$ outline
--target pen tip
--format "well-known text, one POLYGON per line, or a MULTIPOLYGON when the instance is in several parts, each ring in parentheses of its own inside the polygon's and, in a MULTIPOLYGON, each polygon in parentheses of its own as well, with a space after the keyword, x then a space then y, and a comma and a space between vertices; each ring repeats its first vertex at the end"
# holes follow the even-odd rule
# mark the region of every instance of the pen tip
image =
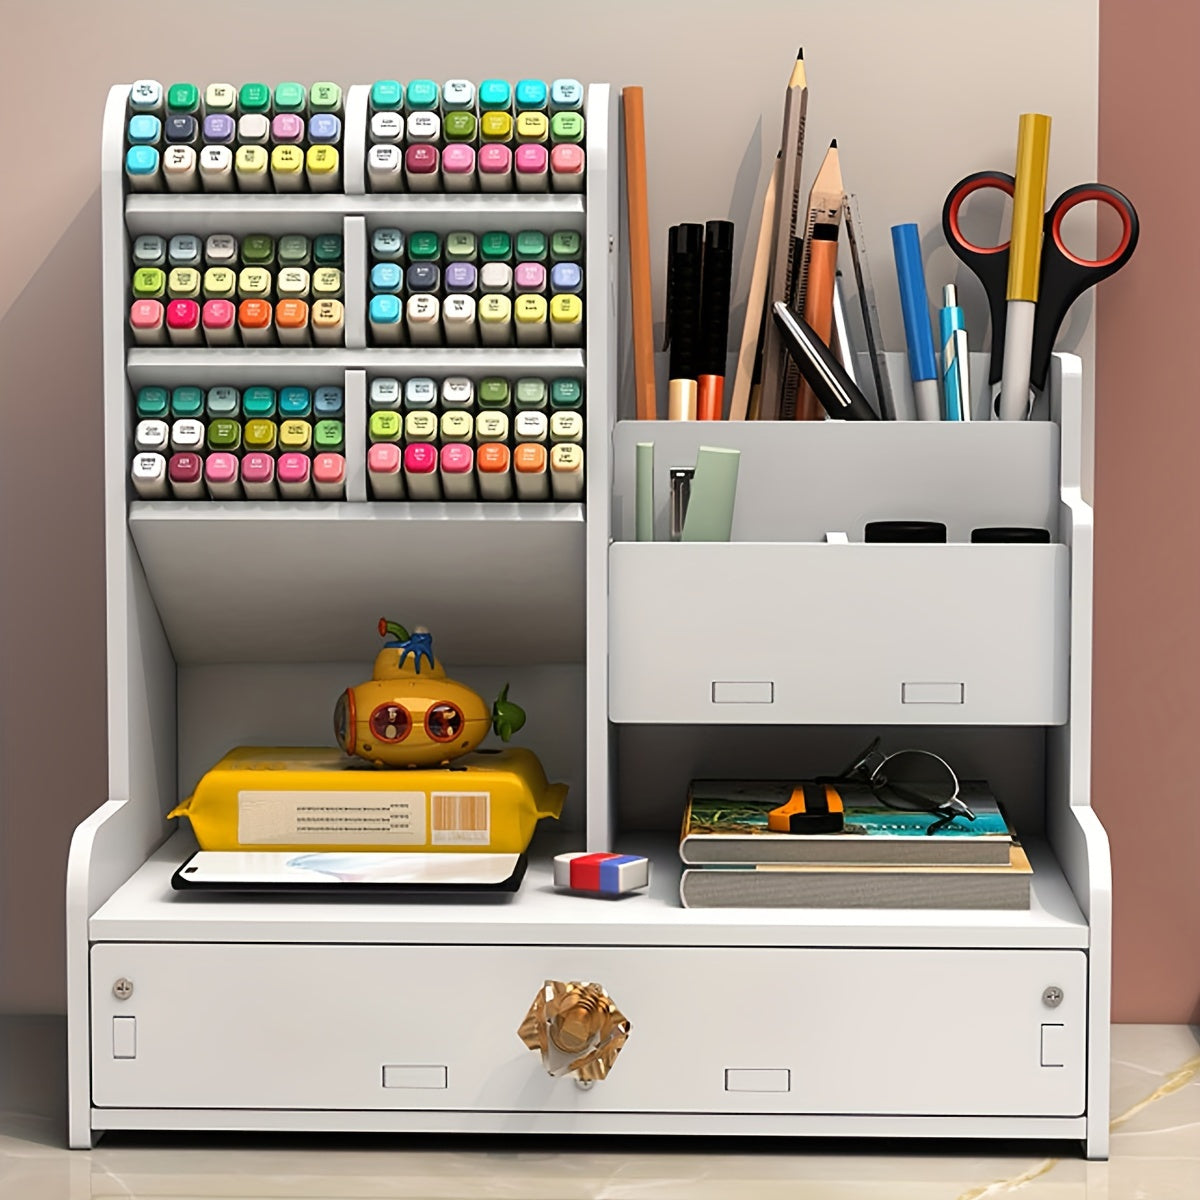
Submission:
POLYGON ((830 149, 838 149, 838 143, 836 138, 831 140, 830 149))

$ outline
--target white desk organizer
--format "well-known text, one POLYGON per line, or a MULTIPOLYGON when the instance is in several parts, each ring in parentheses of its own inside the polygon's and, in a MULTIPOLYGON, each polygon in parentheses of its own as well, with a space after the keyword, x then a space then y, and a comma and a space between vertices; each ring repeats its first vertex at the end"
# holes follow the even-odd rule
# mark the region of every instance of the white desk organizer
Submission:
MULTIPOLYGON (((1106 835, 1089 806, 1092 514, 1080 497, 1081 363, 1055 360, 1049 422, 930 425, 615 424, 616 97, 598 86, 588 92, 587 196, 361 196, 363 120, 347 120, 347 196, 123 196, 121 153, 126 88, 114 89, 105 122, 104 185, 110 797, 75 833, 68 868, 70 1143, 85 1147, 106 1129, 665 1133, 1081 1138, 1091 1158, 1107 1154, 1110 876, 1106 835), (365 227, 380 221, 485 230, 498 214, 533 225, 556 219, 587 230, 587 356, 553 350, 553 369, 586 375, 588 489, 585 506, 373 505, 359 494, 340 504, 138 504, 127 495, 130 382, 269 382, 282 365, 342 379, 362 411, 365 371, 461 370, 461 351, 126 350, 127 231, 314 229, 324 219, 347 233, 347 296, 365 296, 365 227), (522 890, 505 905, 209 902, 172 893, 168 879, 195 843, 162 816, 220 754, 235 742, 328 742, 332 700, 374 654, 373 623, 382 612, 432 625, 447 663, 518 683, 531 697, 528 741, 572 788, 567 807, 591 850, 621 846, 654 857, 651 891, 610 904, 552 890, 549 856, 562 847, 538 843, 522 890), (674 835, 692 774, 829 771, 878 731, 892 749, 908 743, 943 750, 966 776, 987 777, 1016 820, 1035 870, 1029 911, 682 910, 674 835), (655 440, 660 481, 704 444, 737 446, 743 453, 733 544, 633 543, 633 443, 655 440), (588 1089, 548 1076, 515 1033, 536 990, 548 978, 601 982, 633 1025, 610 1077, 588 1089), (952 546, 861 545, 863 521, 891 516, 945 519, 952 546), (964 545, 973 526, 1035 524, 1051 529, 1051 545, 964 545)), ((480 370, 523 372, 530 353, 474 351, 480 370)), ((365 111, 364 89, 353 88, 347 114, 365 111)))

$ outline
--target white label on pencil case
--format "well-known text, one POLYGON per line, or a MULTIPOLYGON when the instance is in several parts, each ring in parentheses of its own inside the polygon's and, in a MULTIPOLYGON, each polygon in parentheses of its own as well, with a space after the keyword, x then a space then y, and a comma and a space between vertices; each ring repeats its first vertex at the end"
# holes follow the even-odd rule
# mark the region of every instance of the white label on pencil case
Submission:
POLYGON ((490 840, 490 793, 441 793, 435 792, 430 795, 431 819, 431 845, 445 845, 488 844, 490 840))
POLYGON ((328 845, 423 845, 426 841, 426 794, 421 791, 381 791, 376 794, 345 790, 312 791, 241 790, 238 797, 238 840, 241 845, 283 844, 328 845))

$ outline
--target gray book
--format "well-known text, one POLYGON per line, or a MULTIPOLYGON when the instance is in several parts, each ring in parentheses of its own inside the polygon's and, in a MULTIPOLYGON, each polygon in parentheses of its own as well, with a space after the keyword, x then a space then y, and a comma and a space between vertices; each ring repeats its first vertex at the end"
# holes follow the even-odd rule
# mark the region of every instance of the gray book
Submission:
POLYGON ((684 908, 793 908, 992 909, 1024 910, 1030 907, 1032 870, 1021 847, 1012 846, 1009 866, 860 867, 823 865, 753 866, 711 866, 684 870, 679 893, 684 908))

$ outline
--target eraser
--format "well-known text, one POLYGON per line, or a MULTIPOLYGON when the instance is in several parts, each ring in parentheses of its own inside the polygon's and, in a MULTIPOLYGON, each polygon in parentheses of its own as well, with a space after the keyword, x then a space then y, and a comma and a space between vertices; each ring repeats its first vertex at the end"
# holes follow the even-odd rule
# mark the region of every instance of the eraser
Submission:
POLYGON ((646 857, 611 853, 568 853, 554 856, 554 884, 571 890, 610 895, 620 895, 647 886, 649 882, 649 861, 646 857))

